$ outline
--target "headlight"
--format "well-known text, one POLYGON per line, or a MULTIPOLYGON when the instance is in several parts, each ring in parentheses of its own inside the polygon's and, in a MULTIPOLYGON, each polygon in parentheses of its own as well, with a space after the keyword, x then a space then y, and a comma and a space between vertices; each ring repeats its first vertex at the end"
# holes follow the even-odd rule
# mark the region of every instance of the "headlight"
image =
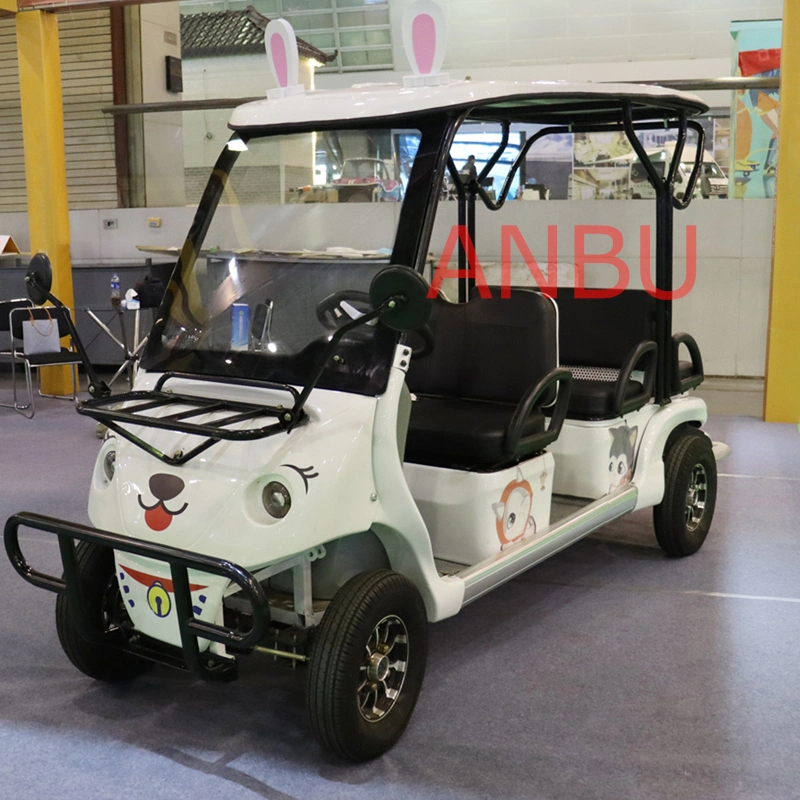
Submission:
POLYGON ((105 478, 108 482, 112 481, 115 473, 115 463, 116 455, 115 450, 111 449, 105 454, 102 465, 105 478))
POLYGON ((278 481, 272 481, 265 485, 262 491, 262 500, 265 510, 274 518, 281 519, 287 515, 291 507, 291 496, 286 486, 278 481))

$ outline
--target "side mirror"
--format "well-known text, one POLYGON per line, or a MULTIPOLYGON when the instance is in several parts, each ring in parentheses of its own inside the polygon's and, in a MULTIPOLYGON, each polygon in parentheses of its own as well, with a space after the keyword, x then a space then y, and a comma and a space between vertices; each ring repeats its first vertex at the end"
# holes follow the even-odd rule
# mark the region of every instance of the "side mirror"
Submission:
POLYGON ((382 323, 393 330, 402 331, 416 330, 424 325, 430 317, 432 306, 431 300, 427 296, 430 287, 421 275, 409 267, 394 265, 385 268, 375 275, 371 283, 369 293, 371 304, 376 310, 387 303, 392 304, 381 312, 379 317, 382 323))
POLYGON ((27 292, 31 301, 36 305, 43 305, 49 298, 50 292, 52 285, 52 270, 51 263, 48 256, 43 253, 37 253, 31 259, 25 277, 25 281, 27 285, 27 292))

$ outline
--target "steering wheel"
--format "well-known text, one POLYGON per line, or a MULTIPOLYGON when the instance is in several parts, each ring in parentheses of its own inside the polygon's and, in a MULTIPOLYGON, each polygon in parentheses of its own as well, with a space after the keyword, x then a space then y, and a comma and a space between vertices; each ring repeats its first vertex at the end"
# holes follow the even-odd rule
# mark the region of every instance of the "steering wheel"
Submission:
POLYGON ((369 293, 355 290, 341 290, 330 295, 319 303, 316 308, 316 315, 321 324, 328 330, 336 330, 343 324, 352 320, 372 310, 369 293))
MULTIPOLYGON (((362 314, 372 310, 369 293, 355 290, 343 290, 334 293, 322 300, 316 307, 316 315, 322 325, 329 330, 336 330, 343 324, 357 317, 362 314)), ((421 346, 414 346, 409 343, 412 349, 411 354, 413 358, 418 359, 428 356, 434 349, 435 341, 430 327, 426 324, 415 330, 410 332, 406 336, 416 337, 422 340, 421 346)), ((357 339, 361 329, 357 329, 349 334, 357 339)))

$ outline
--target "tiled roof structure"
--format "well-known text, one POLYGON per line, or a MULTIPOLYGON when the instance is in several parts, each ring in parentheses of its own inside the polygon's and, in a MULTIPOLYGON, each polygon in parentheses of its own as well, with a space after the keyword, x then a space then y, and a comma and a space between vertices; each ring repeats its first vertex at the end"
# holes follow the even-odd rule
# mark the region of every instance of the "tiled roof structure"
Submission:
MULTIPOLYGON (((244 11, 230 11, 181 15, 181 29, 182 57, 187 58, 258 53, 264 52, 264 29, 269 21, 251 6, 244 11)), ((327 54, 299 38, 297 42, 300 57, 314 59, 323 64, 336 60, 337 52, 327 54)))

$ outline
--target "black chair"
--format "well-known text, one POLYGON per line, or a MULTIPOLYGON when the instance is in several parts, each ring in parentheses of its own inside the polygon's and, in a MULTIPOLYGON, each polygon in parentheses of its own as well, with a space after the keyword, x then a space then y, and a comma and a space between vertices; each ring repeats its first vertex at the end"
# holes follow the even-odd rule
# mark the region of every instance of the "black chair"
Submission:
MULTIPOLYGON (((50 319, 58 328, 59 338, 70 337, 70 326, 66 316, 70 313, 66 308, 48 307, 32 307, 28 300, 28 305, 20 306, 11 310, 9 314, 9 325, 12 343, 11 357, 12 371, 13 404, 6 404, 31 419, 35 413, 32 377, 32 370, 50 366, 71 366, 73 382, 73 395, 66 399, 77 400, 78 392, 78 382, 77 367, 82 361, 70 338, 70 347, 61 347, 60 351, 55 353, 29 354, 25 352, 23 344, 23 322, 32 318, 39 325, 46 325, 50 319), (17 391, 16 366, 18 362, 24 365, 28 400, 26 404, 20 404, 17 391)), ((39 396, 54 396, 43 394, 39 388, 39 396)))
POLYGON ((0 301, 0 358, 6 361, 10 362, 12 356, 13 346, 10 334, 11 330, 10 314, 15 309, 32 307, 33 303, 27 298, 0 301))
POLYGON ((468 303, 456 304, 436 299, 428 325, 434 345, 428 357, 412 359, 407 378, 408 389, 417 396, 412 406, 405 452, 405 461, 466 470, 491 471, 506 467, 539 453, 558 437, 567 409, 571 377, 568 371, 557 368, 557 313, 551 300, 532 290, 515 289, 511 299, 471 299, 468 303), (551 424, 546 428, 543 409, 550 405, 551 424))
MULTIPOLYGON (((0 302, 0 363, 8 363, 14 370, 14 344, 11 335, 11 321, 10 316, 12 311, 16 309, 22 309, 32 307, 33 303, 27 298, 22 298, 0 302)), ((16 395, 15 402, 10 404, 8 403, 0 403, 0 407, 16 408, 16 395)))
POLYGON ((654 297, 642 290, 627 290, 612 298, 576 298, 574 289, 559 287, 556 300, 559 314, 559 363, 572 372, 574 380, 567 417, 573 419, 613 419, 642 407, 653 397, 656 368, 657 346, 654 340, 654 297), (631 376, 637 370, 644 370, 642 380, 636 380, 631 376))

